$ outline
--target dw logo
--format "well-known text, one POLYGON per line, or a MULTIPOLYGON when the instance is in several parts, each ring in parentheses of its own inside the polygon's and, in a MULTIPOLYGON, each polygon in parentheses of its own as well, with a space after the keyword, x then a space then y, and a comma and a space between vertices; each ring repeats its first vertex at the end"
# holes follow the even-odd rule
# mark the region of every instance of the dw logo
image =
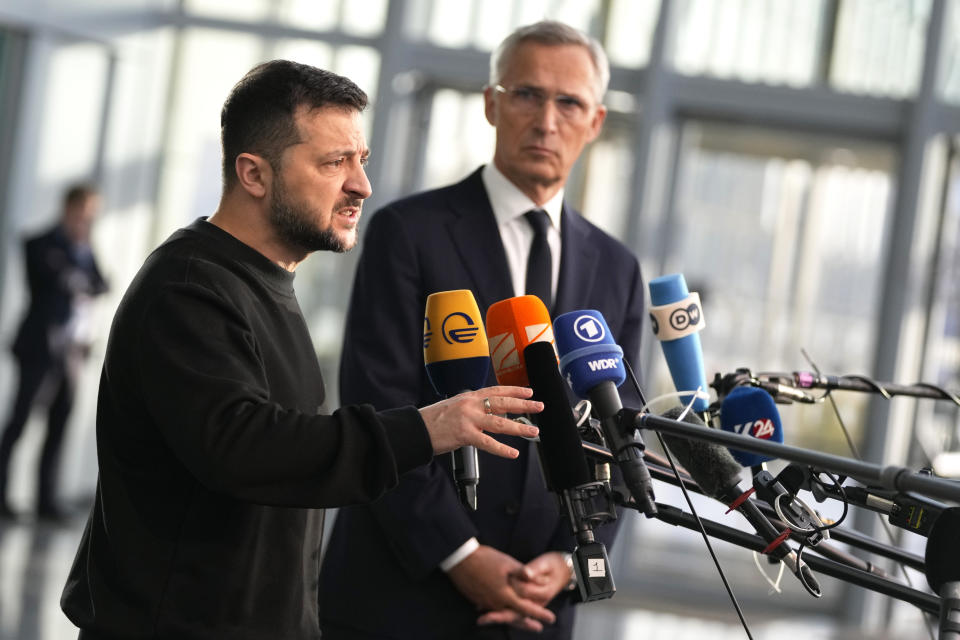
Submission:
POLYGON ((688 327, 692 327, 698 325, 701 319, 701 311, 699 305, 695 303, 685 308, 680 308, 673 311, 670 316, 669 320, 671 327, 678 331, 682 331, 688 327))
POLYGON ((479 332, 479 327, 467 313, 457 311, 450 314, 444 319, 441 328, 442 334, 445 340, 449 344, 460 343, 460 344, 472 342, 479 332))

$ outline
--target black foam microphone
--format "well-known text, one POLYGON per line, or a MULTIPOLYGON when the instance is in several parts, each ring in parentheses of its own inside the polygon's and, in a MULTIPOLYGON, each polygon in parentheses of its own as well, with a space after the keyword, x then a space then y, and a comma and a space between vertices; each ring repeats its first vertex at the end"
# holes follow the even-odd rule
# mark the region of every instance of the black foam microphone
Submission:
POLYGON ((577 546, 573 554, 574 566, 581 601, 585 602, 612 597, 615 587, 605 546, 594 539, 593 526, 616 518, 608 488, 605 483, 592 480, 580 437, 566 394, 566 385, 560 373, 555 350, 550 342, 533 342, 523 349, 526 371, 534 398, 544 404, 543 412, 531 416, 540 429, 540 448, 545 474, 551 481, 552 487, 559 495, 562 507, 569 517, 572 530, 577 540, 577 546))
POLYGON ((956 542, 960 533, 960 507, 951 507, 943 510, 934 522, 928 538, 925 554, 926 577, 930 588, 941 597, 940 626, 939 639, 960 640, 960 555, 956 542))
MULTIPOLYGON (((764 540, 771 544, 780 541, 781 534, 750 499, 743 499, 744 493, 738 486, 742 467, 726 449, 715 444, 663 434, 664 440, 673 454, 706 494, 737 509, 764 540)), ((821 593, 818 582, 808 567, 798 560, 797 554, 787 544, 785 540, 781 540, 771 551, 772 555, 785 563, 794 574, 799 576, 807 586, 810 593, 818 597, 821 593)), ((682 421, 708 428, 694 412, 687 412, 682 421)), ((663 417, 674 420, 679 419, 684 410, 678 406, 665 412, 663 417)))
POLYGON ((540 429, 541 452, 547 475, 551 480, 552 488, 557 491, 569 489, 591 482, 589 468, 583 450, 579 433, 566 394, 566 385, 559 371, 556 354, 552 345, 546 342, 533 342, 523 349, 527 375, 533 392, 533 398, 544 404, 543 412, 531 416, 540 429))

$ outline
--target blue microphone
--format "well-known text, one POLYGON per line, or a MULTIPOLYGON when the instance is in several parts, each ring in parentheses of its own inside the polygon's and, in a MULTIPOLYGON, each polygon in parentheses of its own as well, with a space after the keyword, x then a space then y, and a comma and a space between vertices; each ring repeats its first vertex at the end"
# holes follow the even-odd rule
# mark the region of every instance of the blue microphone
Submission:
MULTIPOLYGON (((623 352, 621 347, 617 345, 601 313, 593 310, 567 312, 557 317, 554 322, 554 334, 560 359, 560 368, 578 397, 587 398, 592 390, 603 383, 609 383, 615 388, 620 386, 626 379, 626 372, 622 360, 623 352)), ((618 393, 615 401, 620 402, 618 393)), ((619 406, 612 413, 619 411, 619 406)))
MULTIPOLYGON (((779 412, 772 397, 762 389, 750 386, 737 386, 723 400, 720 412, 721 428, 726 431, 782 444, 784 442, 783 429, 779 412)), ((773 459, 775 456, 730 449, 730 453, 743 467, 753 467, 773 459)))
POLYGON ((622 429, 618 415, 623 408, 617 388, 626 378, 622 348, 616 343, 602 314, 594 309, 567 312, 555 318, 553 324, 555 341, 560 358, 560 369, 575 393, 582 398, 589 398, 602 429, 604 438, 622 473, 625 484, 641 510, 649 518, 658 513, 651 480, 643 459, 644 443, 636 429, 631 426, 628 433, 622 429))
MULTIPOLYGON (((703 361, 701 341, 698 333, 705 325, 698 293, 689 293, 683 274, 670 274, 650 280, 649 287, 652 305, 650 316, 654 334, 660 340, 665 358, 677 391, 689 398, 698 388, 704 393, 708 389, 703 361)), ((693 410, 703 412, 709 407, 706 398, 697 396, 693 403, 693 410)))

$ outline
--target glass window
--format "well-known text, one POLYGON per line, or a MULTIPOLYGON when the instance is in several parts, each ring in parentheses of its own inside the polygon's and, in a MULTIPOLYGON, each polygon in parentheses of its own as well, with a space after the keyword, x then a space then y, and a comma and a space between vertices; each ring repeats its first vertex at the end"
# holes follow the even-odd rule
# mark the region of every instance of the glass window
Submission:
POLYGON ((454 2, 447 0, 421 0, 413 3, 408 25, 411 37, 424 40, 440 46, 455 48, 474 47, 483 50, 491 50, 515 28, 545 19, 558 20, 589 33, 595 32, 595 22, 600 14, 601 0, 491 0, 482 2, 473 0, 454 2))
POLYGON ((623 238, 627 227, 627 218, 630 212, 631 183, 633 179, 634 163, 634 140, 627 120, 608 117, 600 136, 586 148, 568 183, 565 197, 579 207, 586 218, 614 237, 623 238), (582 174, 583 193, 582 202, 576 202, 576 184, 573 183, 578 174, 582 174))
MULTIPOLYGON (((939 234, 939 258, 935 266, 933 295, 928 316, 928 333, 925 355, 924 379, 955 393, 960 392, 960 280, 956 277, 960 270, 960 139, 955 139, 946 173, 939 234)), ((924 465, 932 457, 936 473, 953 477, 960 477, 960 433, 957 428, 960 418, 960 408, 948 401, 920 404, 917 410, 922 412, 916 423, 916 436, 923 450, 923 459, 919 462, 924 465)))
POLYGON ((494 154, 495 130, 485 119, 482 93, 464 93, 450 89, 442 89, 437 91, 433 98, 428 126, 425 165, 422 184, 417 189, 431 188, 459 181, 482 164, 489 162, 494 154))
MULTIPOLYGON (((59 185, 69 180, 91 178, 99 145, 99 136, 104 124, 102 120, 109 60, 106 49, 99 44, 83 43, 59 47, 51 54, 43 101, 44 108, 38 153, 38 182, 48 185, 59 185)), ((52 201, 43 205, 59 205, 60 193, 54 193, 52 201)))
POLYGON ((387 0, 279 0, 248 0, 239 3, 232 0, 185 0, 184 12, 227 20, 257 22, 272 21, 298 28, 320 31, 331 31, 339 28, 346 33, 359 36, 376 36, 382 32, 386 21, 387 0))
POLYGON ((271 5, 271 0, 250 0, 240 3, 229 0, 184 0, 184 12, 233 20, 252 21, 263 21, 269 17, 271 5))
POLYGON ((811 84, 814 79, 817 56, 816 46, 824 7, 823 0, 796 2, 789 0, 682 0, 676 7, 677 32, 675 49, 672 53, 672 63, 678 72, 689 75, 704 75, 753 82, 802 86, 811 84))
POLYGON ((611 65, 616 65, 635 68, 644 66, 648 63, 653 34, 659 14, 660 0, 613 0, 610 5, 606 25, 606 37, 605 48, 611 65))
MULTIPOLYGON (((383 31, 386 21, 387 13, 387 0, 342 0, 340 25, 343 31, 350 34, 360 36, 377 36, 383 31)), ((313 0, 299 0, 303 2, 314 4, 313 0)))
POLYGON ((960 104, 960 2, 955 1, 947 3, 946 17, 942 35, 943 39, 940 65, 942 94, 946 101, 953 104, 960 104))
POLYGON ((842 91, 897 97, 915 96, 919 84, 923 59, 926 28, 930 12, 930 0, 844 0, 839 6, 830 81, 831 85, 842 91))
POLYGON ((292 60, 324 69, 332 69, 334 56, 333 47, 325 42, 301 39, 289 39, 278 43, 274 48, 274 57, 282 59, 292 60))
POLYGON ((161 240, 171 232, 198 217, 210 215, 215 211, 221 193, 221 174, 219 114, 224 100, 234 85, 263 55, 262 38, 253 35, 216 30, 190 28, 182 34, 181 53, 173 87, 171 120, 162 169, 157 229, 161 240))
MULTIPOLYGON (((282 0, 277 3, 276 16, 278 22, 306 29, 313 29, 319 31, 332 30, 337 26, 340 0, 282 0)), ((351 4, 363 5, 368 3, 360 1, 351 4)))
MULTIPOLYGON (((756 371, 810 370, 802 351, 806 351, 826 374, 868 373, 872 366, 884 252, 884 235, 892 197, 893 151, 884 146, 741 127, 689 122, 683 127, 678 188, 663 273, 683 272, 691 290, 700 291, 707 323, 701 335, 709 382, 715 373, 730 373, 743 366, 756 371)), ((837 428, 813 429, 814 425, 829 418, 819 405, 814 412, 794 416, 793 442, 803 442, 807 435, 814 439, 804 445, 828 450, 841 442, 837 428)), ((852 425, 858 422, 862 405, 856 397, 845 396, 844 418, 852 425)), ((652 379, 672 390, 661 358, 655 356, 652 379)), ((655 264, 646 270, 647 279, 660 275, 655 264)))

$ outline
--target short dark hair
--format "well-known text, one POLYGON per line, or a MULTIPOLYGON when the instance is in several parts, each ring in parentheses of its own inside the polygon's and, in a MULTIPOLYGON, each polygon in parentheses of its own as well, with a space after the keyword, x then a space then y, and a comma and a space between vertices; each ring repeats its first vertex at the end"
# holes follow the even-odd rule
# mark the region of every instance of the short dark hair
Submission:
POLYGON ((296 111, 302 106, 311 110, 327 106, 336 106, 361 112, 367 105, 367 95, 351 79, 312 66, 285 60, 272 60, 258 65, 249 71, 234 87, 224 103, 221 113, 221 138, 223 154, 223 182, 225 192, 236 183, 235 160, 240 153, 253 153, 264 157, 275 171, 279 171, 282 151, 300 140, 294 117, 296 111))
POLYGON ((91 197, 99 194, 97 187, 90 183, 76 183, 68 187, 65 193, 63 202, 65 208, 81 203, 91 197))

